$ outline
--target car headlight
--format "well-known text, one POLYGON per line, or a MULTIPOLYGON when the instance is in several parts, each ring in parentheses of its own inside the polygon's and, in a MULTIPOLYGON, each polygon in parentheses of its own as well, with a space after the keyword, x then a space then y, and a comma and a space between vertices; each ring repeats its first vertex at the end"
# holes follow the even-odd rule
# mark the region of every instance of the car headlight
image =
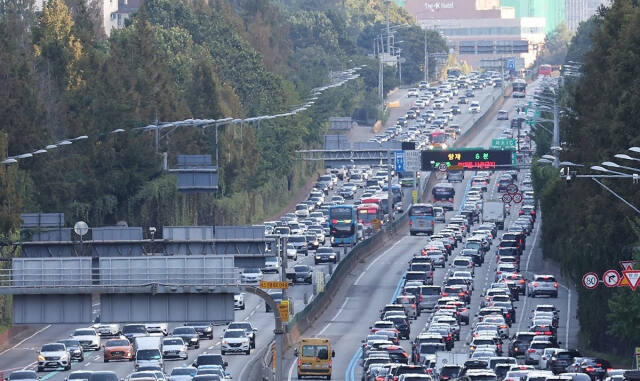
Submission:
POLYGON ((191 338, 190 341, 195 342, 198 340, 198 339, 194 337, 195 338, 191 338))
POLYGON ((207 327, 206 329, 205 327, 205 332, 211 332, 212 331, 212 327, 207 327))
POLYGON ((74 352, 76 354, 80 354, 81 352, 81 350, 79 349, 75 349, 74 352))
POLYGON ((38 361, 45 361, 45 357, 41 355, 38 355, 38 361))
POLYGON ((320 256, 316 256, 315 259, 321 259, 321 257, 320 256))
POLYGON ((330 258, 333 259, 335 258, 335 255, 330 255, 330 258))

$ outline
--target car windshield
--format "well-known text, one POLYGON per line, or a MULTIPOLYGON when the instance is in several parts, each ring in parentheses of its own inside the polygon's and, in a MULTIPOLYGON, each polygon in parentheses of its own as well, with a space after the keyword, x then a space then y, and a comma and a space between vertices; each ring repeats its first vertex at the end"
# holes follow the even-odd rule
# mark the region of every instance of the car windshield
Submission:
POLYGON ((117 374, 113 372, 95 372, 90 375, 89 380, 90 381, 119 381, 117 374))
POLYGON ((110 340, 106 342, 105 346, 108 347, 114 347, 127 346, 129 345, 129 341, 127 340, 110 340))
POLYGON ((252 328, 250 324, 251 323, 231 323, 230 325, 229 323, 228 329, 236 329, 251 330, 252 328))
POLYGON ((125 325, 122 330, 123 334, 134 333, 146 333, 146 327, 143 325, 125 325))
POLYGON ((29 380, 33 380, 37 379, 37 374, 36 376, 35 372, 29 371, 17 371, 11 373, 9 379, 12 380, 22 380, 26 379, 29 380))
POLYGON ((306 240, 307 239, 303 236, 289 236, 288 241, 291 242, 305 242, 306 240))
POLYGON ((197 370, 196 368, 173 368, 171 372, 171 376, 175 376, 184 375, 194 376, 197 370))
POLYGON ((161 359, 161 356, 159 350, 155 349, 141 349, 136 352, 136 356, 137 360, 157 360, 161 359))
POLYGON ((242 330, 227 330, 225 333, 224 337, 227 338, 240 338, 245 337, 245 332, 242 330))
POLYGON ((301 266, 295 266, 294 269, 295 272, 308 272, 308 267, 303 265, 301 266))
POLYGON ((74 331, 74 336, 92 336, 96 335, 95 331, 94 330, 84 329, 79 329, 74 331))
POLYGON ((65 349, 65 345, 63 344, 46 344, 42 346, 41 351, 44 352, 49 352, 64 351, 65 349))
POLYGON ((69 375, 68 380, 88 380, 91 374, 91 372, 86 372, 77 371, 73 372, 69 375))
POLYGON ((245 268, 243 271, 243 273, 250 274, 254 274, 259 272, 260 271, 256 268, 245 268))
POLYGON ((176 338, 174 339, 166 339, 163 341, 163 345, 182 345, 183 343, 182 339, 176 338))
POLYGON ((190 334, 192 335, 197 333, 193 327, 180 327, 174 329, 173 332, 174 335, 179 335, 190 334))

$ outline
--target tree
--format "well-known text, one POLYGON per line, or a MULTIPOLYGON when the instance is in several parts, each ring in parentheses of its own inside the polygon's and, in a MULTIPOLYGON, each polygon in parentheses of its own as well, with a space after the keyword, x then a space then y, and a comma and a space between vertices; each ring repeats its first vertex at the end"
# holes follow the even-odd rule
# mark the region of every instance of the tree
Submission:
POLYGON ((569 44, 572 38, 572 33, 567 27, 566 23, 563 22, 558 24, 554 30, 546 36, 542 51, 536 61, 539 64, 545 63, 543 64, 559 65, 565 63, 565 57, 567 53, 569 44))

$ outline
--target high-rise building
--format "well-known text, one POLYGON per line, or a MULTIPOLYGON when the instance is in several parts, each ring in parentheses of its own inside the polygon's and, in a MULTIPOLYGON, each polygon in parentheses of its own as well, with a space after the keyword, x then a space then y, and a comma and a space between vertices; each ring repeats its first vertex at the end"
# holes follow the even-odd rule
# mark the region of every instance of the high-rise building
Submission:
POLYGON ((569 29, 575 31, 581 22, 585 21, 595 14, 597 10, 601 5, 608 6, 611 4, 611 0, 565 0, 566 16, 566 22, 569 29))
POLYGON ((528 17, 541 17, 546 19, 546 26, 545 31, 547 34, 554 30, 559 24, 565 21, 565 4, 564 0, 501 0, 500 5, 504 7, 513 7, 515 10, 515 18, 528 17))
POLYGON ((422 28, 435 30, 441 33, 447 41, 448 47, 459 54, 460 58, 477 67, 481 66, 483 62, 497 61, 510 57, 514 58, 520 68, 527 66, 533 62, 537 54, 537 50, 544 41, 545 33, 545 17, 516 17, 514 8, 501 6, 500 0, 405 0, 405 8, 422 28))

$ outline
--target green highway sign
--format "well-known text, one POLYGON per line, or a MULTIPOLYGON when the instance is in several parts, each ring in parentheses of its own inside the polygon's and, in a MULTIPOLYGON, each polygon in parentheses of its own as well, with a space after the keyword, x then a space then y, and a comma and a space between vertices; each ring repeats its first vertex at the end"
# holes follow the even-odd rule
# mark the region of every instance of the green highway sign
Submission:
POLYGON ((516 147, 516 139, 492 139, 491 147, 494 148, 507 148, 511 149, 516 147))

